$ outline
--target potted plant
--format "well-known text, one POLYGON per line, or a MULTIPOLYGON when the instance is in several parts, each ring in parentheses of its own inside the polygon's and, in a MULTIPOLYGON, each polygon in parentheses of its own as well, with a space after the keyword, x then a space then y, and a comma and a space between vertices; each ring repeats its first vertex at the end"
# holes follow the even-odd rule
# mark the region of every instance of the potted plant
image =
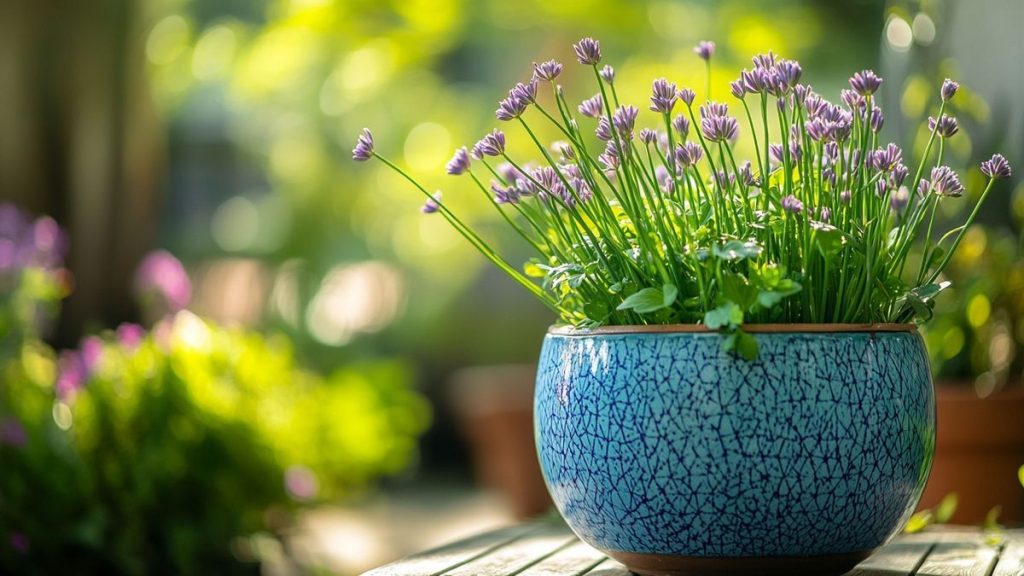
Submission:
POLYGON ((1012 522, 1024 521, 1024 493, 1017 481, 1015 472, 1024 460, 1024 430, 1019 421, 1024 409, 1024 388, 1020 385, 1024 364, 1024 299, 1024 262, 1021 258, 1020 239, 1007 230, 975 226, 967 235, 962 249, 951 259, 945 274, 953 283, 952 295, 936 304, 934 318, 923 332, 935 374, 938 425, 933 470, 920 503, 930 508, 949 494, 956 494, 957 506, 951 520, 962 523, 979 523, 997 506, 1001 520, 1012 522))
MULTIPOLYGON (((573 46, 578 62, 592 70, 598 92, 573 105, 556 81, 564 66, 554 60, 535 65, 532 79, 516 85, 498 105, 497 118, 517 125, 543 158, 541 164, 524 164, 506 151, 506 133, 494 129, 471 148, 457 150, 446 171, 468 176, 537 255, 521 272, 496 252, 441 199, 375 150, 371 133, 364 129, 352 154, 355 160, 379 159, 411 182, 427 198, 422 211, 441 215, 487 258, 558 314, 561 325, 550 329, 541 352, 535 399, 535 439, 546 483, 561 514, 579 537, 642 574, 845 572, 888 539, 910 517, 927 479, 934 442, 934 401, 925 346, 912 321, 929 316, 934 297, 948 285, 941 275, 977 213, 976 205, 961 228, 937 238, 930 223, 937 206, 965 193, 956 172, 942 164, 942 139, 956 124, 943 110, 958 88, 947 80, 924 156, 908 168, 898 147, 878 141, 883 118, 873 96, 883 80, 868 70, 855 74, 835 105, 801 82, 800 64, 765 53, 731 85, 732 107, 717 101, 696 102, 695 92, 662 78, 654 81, 649 106, 654 127, 639 129, 639 108, 619 102, 613 68, 603 64, 599 42, 587 37, 573 46), (564 141, 545 147, 524 117, 527 112, 556 127, 564 141), (752 161, 736 159, 736 137, 748 128, 752 161), (924 265, 911 267, 907 257, 915 244, 924 244, 924 265)), ((998 154, 981 166, 988 179, 977 205, 1011 167, 998 154)), ((707 41, 695 49, 710 70, 714 45, 707 41)))

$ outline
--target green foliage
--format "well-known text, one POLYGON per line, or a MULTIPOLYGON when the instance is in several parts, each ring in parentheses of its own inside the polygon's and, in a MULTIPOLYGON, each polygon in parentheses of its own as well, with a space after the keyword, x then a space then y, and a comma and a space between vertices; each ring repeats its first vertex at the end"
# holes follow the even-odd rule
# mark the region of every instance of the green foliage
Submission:
POLYGON ((430 420, 426 403, 409 388, 409 367, 395 361, 354 364, 323 378, 298 368, 288 340, 245 331, 220 328, 184 312, 162 323, 138 344, 127 344, 105 335, 89 376, 73 391, 60 394, 54 387, 57 359, 54 352, 35 339, 24 340, 15 355, 1 364, 0 421, 20 425, 26 442, 0 443, 0 535, 17 535, 29 544, 24 552, 0 545, 0 571, 56 573, 70 565, 80 574, 146 574, 257 573, 254 563, 244 563, 244 537, 257 533, 274 534, 287 527, 288 510, 308 502, 341 497, 360 489, 380 475, 400 472, 414 454, 416 438, 430 420))

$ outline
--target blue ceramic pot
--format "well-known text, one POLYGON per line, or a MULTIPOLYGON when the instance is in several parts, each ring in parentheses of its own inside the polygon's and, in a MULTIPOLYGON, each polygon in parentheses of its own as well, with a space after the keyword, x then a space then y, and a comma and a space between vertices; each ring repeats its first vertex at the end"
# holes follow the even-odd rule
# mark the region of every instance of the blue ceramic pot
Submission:
POLYGON ((535 398, 536 441, 545 481, 562 516, 582 540, 616 558, 640 574, 843 573, 884 543, 904 525, 918 502, 931 465, 935 433, 934 399, 925 346, 912 325, 778 325, 749 327, 761 349, 757 361, 747 361, 721 351, 721 336, 693 326, 613 327, 591 331, 551 330, 545 339, 540 359, 535 398))

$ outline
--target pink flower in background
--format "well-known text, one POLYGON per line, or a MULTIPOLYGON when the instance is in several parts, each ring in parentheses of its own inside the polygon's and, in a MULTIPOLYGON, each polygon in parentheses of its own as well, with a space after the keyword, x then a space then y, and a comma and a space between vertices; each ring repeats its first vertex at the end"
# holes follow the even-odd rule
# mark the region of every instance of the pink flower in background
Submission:
POLYGON ((135 290, 142 300, 144 305, 159 308, 162 315, 179 311, 187 307, 191 297, 191 282, 181 262, 167 251, 159 250, 147 255, 140 264, 136 271, 135 278, 135 290))
POLYGON ((103 351, 103 343, 102 339, 96 336, 90 336, 83 339, 80 349, 81 358, 84 365, 85 373, 93 374, 102 357, 103 351))
POLYGON ((0 446, 5 445, 22 448, 27 442, 27 434, 20 422, 12 418, 8 418, 0 420, 0 446))
POLYGON ((77 391, 83 387, 88 376, 86 364, 80 353, 73 351, 65 351, 60 354, 58 361, 58 377, 55 385, 55 389, 57 396, 60 400, 67 400, 73 396, 77 391))
POLYGON ((299 501, 307 501, 315 498, 318 492, 319 486, 317 478, 313 472, 307 467, 299 465, 293 465, 286 470, 284 476, 284 484, 286 489, 290 496, 299 501))
POLYGON ((133 350, 138 347, 145 335, 145 329, 140 325, 132 323, 123 323, 116 328, 116 337, 119 345, 126 349, 133 350))

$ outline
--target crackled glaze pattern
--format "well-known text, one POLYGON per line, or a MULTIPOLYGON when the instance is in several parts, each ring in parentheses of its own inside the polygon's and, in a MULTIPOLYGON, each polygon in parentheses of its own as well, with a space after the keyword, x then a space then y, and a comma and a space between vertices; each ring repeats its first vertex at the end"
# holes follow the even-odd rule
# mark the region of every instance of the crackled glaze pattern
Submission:
POLYGON ((902 526, 916 505, 929 472, 934 442, 934 401, 924 345, 918 333, 757 333, 761 357, 750 363, 721 352, 718 334, 548 335, 542 350, 536 390, 535 427, 541 466, 555 503, 573 530, 585 541, 600 549, 693 556, 761 556, 830 554, 877 548, 902 526))

